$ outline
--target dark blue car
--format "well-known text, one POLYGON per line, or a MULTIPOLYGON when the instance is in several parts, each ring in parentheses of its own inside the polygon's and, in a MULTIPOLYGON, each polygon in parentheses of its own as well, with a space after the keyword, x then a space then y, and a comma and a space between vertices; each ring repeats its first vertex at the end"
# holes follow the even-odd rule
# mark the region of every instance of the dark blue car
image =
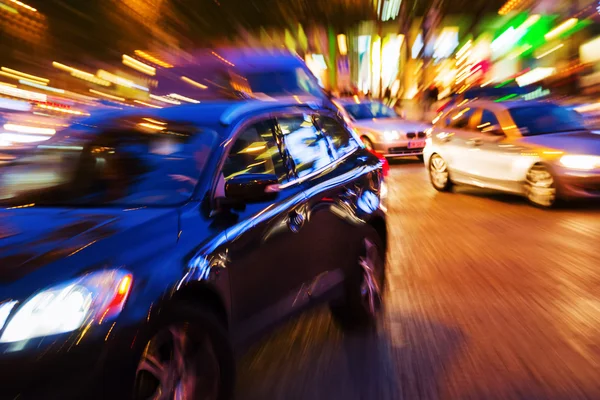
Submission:
POLYGON ((313 305, 328 301, 336 319, 347 329, 364 327, 376 322, 385 281, 386 227, 382 162, 366 150, 340 117, 319 104, 250 101, 205 103, 162 109, 137 109, 102 114, 62 132, 33 149, 0 153, 0 397, 14 399, 229 399, 234 388, 234 349, 269 325, 313 305))

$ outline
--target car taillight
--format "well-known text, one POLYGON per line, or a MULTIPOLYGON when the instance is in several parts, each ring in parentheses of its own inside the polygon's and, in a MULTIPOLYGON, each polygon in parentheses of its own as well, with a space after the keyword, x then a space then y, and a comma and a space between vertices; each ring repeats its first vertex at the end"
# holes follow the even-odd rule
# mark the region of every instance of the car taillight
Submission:
POLYGON ((370 152, 376 156, 381 160, 382 164, 382 168, 384 177, 387 177, 389 173, 389 169, 390 169, 388 160, 381 154, 377 152, 374 150, 370 150, 370 152))

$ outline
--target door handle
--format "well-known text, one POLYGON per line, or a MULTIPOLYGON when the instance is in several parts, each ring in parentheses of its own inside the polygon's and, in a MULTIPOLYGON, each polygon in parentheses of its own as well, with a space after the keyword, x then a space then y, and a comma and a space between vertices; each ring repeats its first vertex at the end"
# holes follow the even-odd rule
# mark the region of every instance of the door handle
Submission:
POLYGON ((466 143, 467 145, 474 146, 479 146, 483 144, 483 143, 482 139, 476 138, 472 138, 474 139, 469 139, 466 143))
POLYGON ((297 233, 301 230, 305 222, 305 217, 303 214, 296 211, 293 211, 288 214, 287 224, 289 228, 292 232, 297 233))

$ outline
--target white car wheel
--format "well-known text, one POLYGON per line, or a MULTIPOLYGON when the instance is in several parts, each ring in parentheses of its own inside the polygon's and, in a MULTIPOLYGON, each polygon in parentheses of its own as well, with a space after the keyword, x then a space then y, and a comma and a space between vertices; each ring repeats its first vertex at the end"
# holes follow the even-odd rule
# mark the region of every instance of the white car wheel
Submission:
POLYGON ((544 165, 536 164, 529 171, 526 178, 526 191, 527 199, 534 205, 544 208, 550 208, 556 204, 557 196, 556 184, 553 176, 549 170, 544 165))
POLYGON ((447 163, 445 161, 441 156, 437 154, 432 154, 429 164, 429 169, 430 179, 432 184, 436 190, 441 191, 448 191, 452 187, 452 183, 450 179, 447 163))

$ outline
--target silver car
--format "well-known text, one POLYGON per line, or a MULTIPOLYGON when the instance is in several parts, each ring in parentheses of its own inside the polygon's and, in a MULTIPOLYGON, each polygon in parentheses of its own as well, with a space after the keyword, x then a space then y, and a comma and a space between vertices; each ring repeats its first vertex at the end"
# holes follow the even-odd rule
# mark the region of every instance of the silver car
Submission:
POLYGON ((431 182, 435 189, 442 191, 448 190, 456 183, 471 185, 524 195, 536 206, 551 207, 560 199, 579 198, 600 198, 600 135, 587 130, 581 116, 576 112, 552 103, 519 101, 499 102, 476 100, 453 108, 436 118, 424 152, 425 164, 429 169, 431 182))
POLYGON ((387 157, 399 157, 416 156, 423 161, 423 149, 426 143, 426 130, 431 126, 423 123, 408 121, 402 118, 391 108, 378 101, 368 100, 361 100, 357 98, 335 100, 345 118, 358 132, 366 148, 377 152, 387 157))

